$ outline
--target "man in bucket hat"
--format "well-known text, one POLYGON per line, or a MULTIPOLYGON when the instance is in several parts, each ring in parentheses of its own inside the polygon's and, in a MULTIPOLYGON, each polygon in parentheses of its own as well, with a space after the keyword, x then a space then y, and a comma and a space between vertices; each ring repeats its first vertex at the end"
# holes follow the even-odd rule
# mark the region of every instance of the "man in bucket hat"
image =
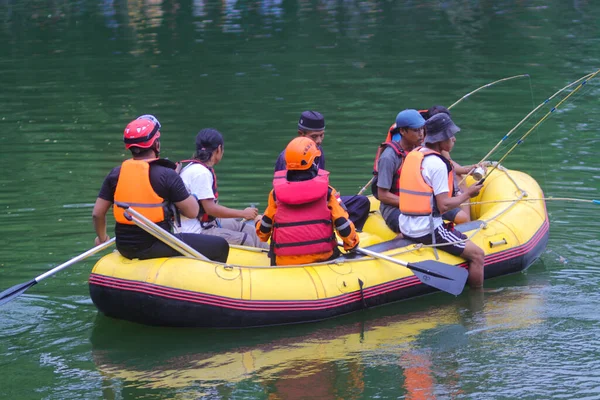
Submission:
MULTIPOLYGON (((442 151, 441 154, 452 163, 453 169, 455 174, 454 181, 454 192, 456 193, 464 190, 465 183, 463 177, 475 169, 480 166, 477 164, 463 166, 451 158, 450 152, 442 151), (463 184, 459 185, 460 181, 463 184)), ((463 205, 463 206, 448 211, 442 216, 445 220, 453 222, 457 224, 465 223, 470 221, 470 205, 463 205)), ((428 119, 437 114, 442 113, 446 114, 451 117, 451 113, 446 107, 439 105, 435 105, 428 110, 425 118, 428 119)))
POLYGON ((469 273, 468 282, 471 288, 482 288, 484 276, 483 270, 484 258, 484 251, 468 239, 466 235, 458 231, 451 225, 444 225, 441 214, 458 207, 464 202, 477 195, 483 186, 479 183, 465 188, 464 192, 453 197, 453 180, 454 176, 452 164, 440 153, 444 151, 451 152, 456 139, 455 135, 461 130, 446 113, 439 113, 426 120, 425 127, 427 134, 425 138, 425 147, 415 149, 406 156, 400 177, 399 204, 400 213, 399 220, 400 230, 405 237, 420 243, 441 245, 440 249, 467 260, 469 264, 469 273))
MULTIPOLYGON (((302 112, 298 122, 298 135, 302 137, 307 137, 316 143, 321 155, 318 159, 318 168, 325 170, 325 158, 323 150, 321 146, 325 135, 325 121, 322 114, 316 111, 309 111, 302 112)), ((357 195, 351 196, 339 196, 340 203, 347 211, 349 215, 349 219, 354 223, 356 229, 360 231, 365 223, 370 210, 370 203, 367 196, 357 195)), ((276 163, 275 168, 275 172, 281 171, 286 169, 285 154, 285 150, 280 153, 276 163)))

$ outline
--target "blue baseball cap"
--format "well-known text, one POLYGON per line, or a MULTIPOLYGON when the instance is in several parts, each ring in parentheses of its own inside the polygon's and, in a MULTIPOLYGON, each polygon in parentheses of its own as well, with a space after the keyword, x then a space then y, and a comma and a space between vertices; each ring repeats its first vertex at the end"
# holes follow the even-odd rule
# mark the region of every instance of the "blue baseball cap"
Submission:
POLYGON ((397 115, 396 120, 396 126, 399 128, 404 128, 409 127, 407 128, 417 129, 423 127, 425 124, 425 120, 417 110, 411 109, 407 109, 402 111, 397 115))

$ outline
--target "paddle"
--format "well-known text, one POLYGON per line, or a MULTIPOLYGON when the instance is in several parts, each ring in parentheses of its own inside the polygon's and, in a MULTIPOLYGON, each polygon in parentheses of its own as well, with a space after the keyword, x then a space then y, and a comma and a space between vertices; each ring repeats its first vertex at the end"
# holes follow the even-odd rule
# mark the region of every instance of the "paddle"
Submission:
POLYGON ((414 263, 410 263, 387 256, 367 249, 356 247, 354 250, 363 254, 367 255, 409 268, 421 282, 435 288, 457 296, 463 291, 468 275, 467 269, 444 263, 433 260, 422 261, 414 263))
MULTIPOLYGON (((201 259, 205 261, 210 261, 210 260, 193 248, 170 233, 161 228, 125 203, 118 203, 117 206, 126 209, 125 217, 135 223, 139 227, 187 257, 201 259)), ((254 252, 268 253, 268 249, 239 245, 229 244, 229 247, 254 252)))
POLYGON ((12 287, 0 293, 0 306, 11 301, 42 280, 90 256, 107 248, 113 244, 116 239, 113 238, 83 253, 35 278, 30 281, 12 287))

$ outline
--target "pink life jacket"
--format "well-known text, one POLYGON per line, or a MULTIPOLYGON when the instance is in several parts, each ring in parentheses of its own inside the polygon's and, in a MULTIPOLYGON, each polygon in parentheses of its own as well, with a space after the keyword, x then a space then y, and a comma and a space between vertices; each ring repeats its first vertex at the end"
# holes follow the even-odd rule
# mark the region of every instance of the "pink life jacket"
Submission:
POLYGON ((291 182, 286 179, 287 170, 276 171, 273 182, 274 193, 277 209, 274 219, 272 238, 274 253, 278 256, 284 256, 318 254, 332 251, 337 245, 333 228, 331 212, 328 207, 329 172, 320 169, 315 178, 305 181, 291 182))

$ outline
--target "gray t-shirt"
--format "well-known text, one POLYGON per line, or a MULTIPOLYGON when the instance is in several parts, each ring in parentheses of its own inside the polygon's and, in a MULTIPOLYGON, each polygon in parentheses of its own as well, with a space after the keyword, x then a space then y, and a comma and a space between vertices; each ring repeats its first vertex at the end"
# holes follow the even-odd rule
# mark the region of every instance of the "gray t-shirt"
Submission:
MULTIPOLYGON (((378 163, 377 186, 383 189, 391 190, 394 175, 402 163, 402 158, 398 156, 394 150, 388 146, 385 149, 380 156, 378 163)), ((386 221, 390 217, 391 213, 398 209, 399 205, 393 206, 382 203, 380 205, 380 211, 383 217, 386 221)))

